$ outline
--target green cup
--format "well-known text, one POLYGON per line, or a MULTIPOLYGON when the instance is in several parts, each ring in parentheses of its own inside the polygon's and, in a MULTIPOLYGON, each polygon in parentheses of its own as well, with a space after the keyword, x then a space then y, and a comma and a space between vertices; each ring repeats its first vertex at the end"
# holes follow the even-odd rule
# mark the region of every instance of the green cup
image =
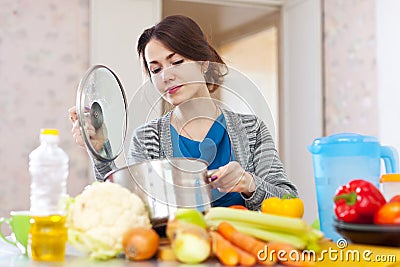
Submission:
POLYGON ((30 227, 30 211, 10 211, 10 218, 0 217, 0 237, 6 242, 14 246, 18 247, 23 254, 27 255, 27 249, 28 239, 30 227), (12 231, 12 240, 7 239, 4 235, 1 228, 3 223, 7 223, 12 231))

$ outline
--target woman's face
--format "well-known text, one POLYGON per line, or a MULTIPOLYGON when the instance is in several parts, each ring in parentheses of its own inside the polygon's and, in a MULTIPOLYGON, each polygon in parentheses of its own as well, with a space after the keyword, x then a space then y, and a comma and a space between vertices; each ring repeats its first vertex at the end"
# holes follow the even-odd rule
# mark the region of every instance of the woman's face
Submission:
POLYGON ((188 59, 170 50, 160 41, 153 39, 151 39, 145 48, 144 53, 151 77, 153 83, 162 95, 164 99, 174 106, 176 106, 190 99, 201 97, 209 97, 210 95, 203 76, 204 69, 200 63, 188 59))

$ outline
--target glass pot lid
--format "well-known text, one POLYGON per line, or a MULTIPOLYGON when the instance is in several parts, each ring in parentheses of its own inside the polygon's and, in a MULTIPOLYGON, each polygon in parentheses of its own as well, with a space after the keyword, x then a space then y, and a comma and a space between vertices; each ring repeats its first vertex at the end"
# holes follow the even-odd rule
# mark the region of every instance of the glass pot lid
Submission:
POLYGON ((85 74, 79 84, 77 93, 76 106, 77 113, 81 134, 87 149, 94 158, 101 161, 112 161, 122 152, 127 130, 127 104, 126 97, 121 82, 113 71, 108 67, 101 65, 93 65, 85 74))

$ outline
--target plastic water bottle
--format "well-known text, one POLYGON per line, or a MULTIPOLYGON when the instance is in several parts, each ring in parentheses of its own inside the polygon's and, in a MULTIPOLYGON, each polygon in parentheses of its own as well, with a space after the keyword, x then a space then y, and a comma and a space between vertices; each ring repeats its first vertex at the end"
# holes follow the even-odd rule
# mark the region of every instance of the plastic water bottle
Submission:
POLYGON ((68 173, 68 164, 69 160, 68 156, 59 146, 59 134, 57 129, 42 129, 40 136, 40 146, 31 152, 29 156, 29 170, 31 178, 31 192, 30 197, 31 205, 30 209, 31 215, 31 225, 28 246, 28 251, 29 255, 33 260, 44 261, 64 261, 67 236, 67 229, 65 223, 65 217, 64 202, 66 195, 66 188, 68 173))

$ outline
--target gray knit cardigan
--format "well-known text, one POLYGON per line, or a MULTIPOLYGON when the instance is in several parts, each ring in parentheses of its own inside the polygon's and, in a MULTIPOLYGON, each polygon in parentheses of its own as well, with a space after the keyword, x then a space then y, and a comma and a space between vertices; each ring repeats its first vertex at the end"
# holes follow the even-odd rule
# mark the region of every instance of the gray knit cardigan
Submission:
MULTIPOLYGON (((272 137, 263 121, 254 115, 239 114, 225 109, 221 109, 224 115, 226 121, 227 129, 237 162, 242 166, 244 170, 252 174, 256 183, 256 190, 249 198, 242 194, 247 208, 253 210, 259 210, 262 202, 266 198, 273 196, 281 197, 285 194, 291 194, 297 197, 297 189, 288 179, 275 147, 272 137)), ((128 165, 146 160, 173 157, 173 151, 170 132, 171 112, 160 118, 155 119, 136 129, 131 141, 128 156, 128 165)), ((96 179, 103 180, 106 174, 116 168, 114 163, 107 163, 94 161, 96 179)))

